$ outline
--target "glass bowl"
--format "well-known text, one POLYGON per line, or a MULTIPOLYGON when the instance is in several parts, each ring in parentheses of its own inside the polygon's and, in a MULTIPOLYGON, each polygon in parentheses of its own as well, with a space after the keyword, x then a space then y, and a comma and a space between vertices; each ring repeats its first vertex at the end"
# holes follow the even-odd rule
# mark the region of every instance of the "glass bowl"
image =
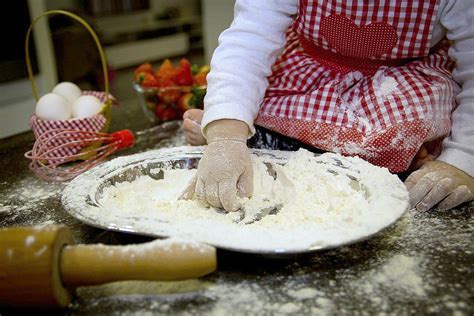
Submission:
POLYGON ((206 91, 207 86, 172 86, 163 88, 153 87, 146 87, 134 82, 133 87, 137 94, 141 106, 148 119, 152 122, 160 123, 168 121, 177 120, 181 119, 185 111, 195 108, 202 109, 203 107, 203 101, 206 91))

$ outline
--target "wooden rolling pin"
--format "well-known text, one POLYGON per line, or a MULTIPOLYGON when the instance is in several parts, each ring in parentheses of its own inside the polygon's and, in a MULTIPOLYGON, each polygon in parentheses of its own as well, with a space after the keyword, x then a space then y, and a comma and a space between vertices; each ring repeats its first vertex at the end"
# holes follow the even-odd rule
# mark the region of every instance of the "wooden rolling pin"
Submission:
POLYGON ((191 242, 167 240, 157 240, 142 244, 124 246, 88 245, 75 245, 70 230, 62 224, 42 227, 0 228, 0 305, 30 307, 35 306, 64 307, 70 304, 72 291, 75 287, 100 284, 122 280, 179 280, 200 277, 216 270, 216 248, 191 242))

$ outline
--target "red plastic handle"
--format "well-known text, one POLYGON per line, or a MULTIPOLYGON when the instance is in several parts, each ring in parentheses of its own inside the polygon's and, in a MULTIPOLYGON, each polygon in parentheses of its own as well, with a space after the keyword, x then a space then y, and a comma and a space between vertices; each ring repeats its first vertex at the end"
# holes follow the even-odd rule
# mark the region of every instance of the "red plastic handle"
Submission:
POLYGON ((133 134, 132 131, 128 130, 121 130, 111 134, 112 138, 113 137, 114 141, 117 145, 117 149, 124 149, 130 147, 134 145, 135 139, 133 134))

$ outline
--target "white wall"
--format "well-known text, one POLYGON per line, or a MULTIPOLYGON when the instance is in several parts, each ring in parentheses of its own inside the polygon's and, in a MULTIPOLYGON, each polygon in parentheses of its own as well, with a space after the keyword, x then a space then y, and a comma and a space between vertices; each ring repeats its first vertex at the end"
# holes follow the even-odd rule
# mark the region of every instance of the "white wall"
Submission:
POLYGON ((235 0, 202 0, 203 29, 203 33, 205 53, 205 60, 209 62, 214 51, 218 44, 218 38, 221 32, 230 26, 233 19, 233 11, 235 0))
MULTIPOLYGON (((36 101, 34 98, 29 80, 27 78, 13 82, 5 83, 0 86, 0 139, 29 130, 29 117, 33 114, 36 101)), ((35 79, 36 86, 39 96, 52 88, 57 82, 57 74, 53 47, 49 28, 47 18, 43 18, 36 23, 33 30, 39 71, 39 75, 35 79)), ((45 0, 28 0, 30 14, 32 19, 45 11, 47 7, 45 0)))

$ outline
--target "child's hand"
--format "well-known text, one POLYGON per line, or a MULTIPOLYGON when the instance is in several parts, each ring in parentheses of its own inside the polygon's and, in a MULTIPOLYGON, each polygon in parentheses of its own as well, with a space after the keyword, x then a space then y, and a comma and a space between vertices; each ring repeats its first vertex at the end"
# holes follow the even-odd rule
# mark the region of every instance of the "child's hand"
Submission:
POLYGON ((426 163, 429 161, 432 161, 436 159, 438 155, 434 155, 429 153, 428 150, 424 144, 423 144, 417 153, 408 169, 409 173, 419 169, 426 163))
POLYGON ((409 191, 411 208, 412 206, 421 211, 427 211, 435 205, 439 203, 438 210, 447 210, 465 202, 473 200, 474 196, 474 178, 450 164, 440 161, 432 161, 424 164, 420 170, 414 172, 406 179, 405 184, 409 191))
POLYGON ((210 123, 207 129, 207 135, 209 143, 199 164, 196 176, 190 183, 181 197, 181 198, 188 199, 195 197, 203 203, 219 208, 223 208, 227 211, 236 211, 242 207, 239 197, 250 197, 253 192, 253 173, 251 159, 246 143, 248 132, 248 127, 246 123, 236 120, 221 120, 210 123))
POLYGON ((197 146, 206 144, 206 140, 202 134, 200 125, 202 120, 203 115, 203 111, 198 109, 192 109, 185 112, 183 116, 183 128, 185 132, 185 137, 187 142, 192 145, 197 146))

